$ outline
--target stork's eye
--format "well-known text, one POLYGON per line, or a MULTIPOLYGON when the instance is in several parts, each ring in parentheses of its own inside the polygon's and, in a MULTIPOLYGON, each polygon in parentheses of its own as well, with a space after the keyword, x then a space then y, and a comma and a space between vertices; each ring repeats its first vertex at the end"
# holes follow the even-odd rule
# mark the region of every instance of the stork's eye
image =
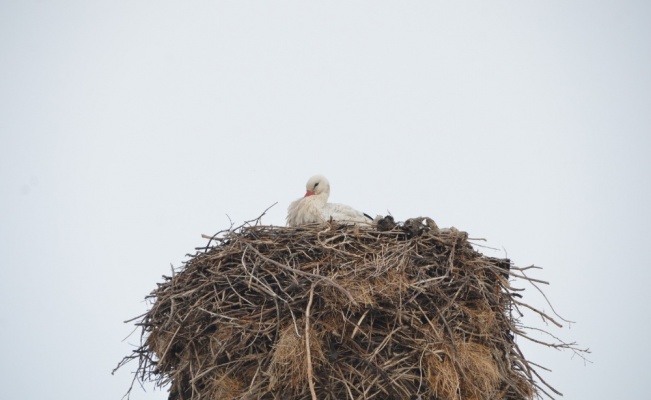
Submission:
POLYGON ((314 188, 316 188, 319 184, 319 182, 317 182, 316 184, 315 182, 314 188))

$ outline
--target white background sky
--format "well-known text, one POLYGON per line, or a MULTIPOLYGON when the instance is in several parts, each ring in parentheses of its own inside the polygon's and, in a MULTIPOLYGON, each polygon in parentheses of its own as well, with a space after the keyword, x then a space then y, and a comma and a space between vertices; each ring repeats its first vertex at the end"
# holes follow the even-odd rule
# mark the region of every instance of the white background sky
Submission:
MULTIPOLYGON (((554 370, 543 376, 570 399, 641 399, 648 396, 651 314, 648 310, 651 176, 651 3, 644 1, 162 1, 0 1, 0 374, 1 399, 118 399, 126 392, 135 363, 111 376, 110 371, 138 340, 136 335, 122 343, 133 327, 122 322, 147 310, 142 298, 204 241, 200 238, 229 226, 255 217, 276 201, 263 222, 282 226, 288 203, 303 194, 308 176, 324 173, 332 184, 331 201, 350 204, 373 215, 389 211, 399 220, 423 215, 483 238, 520 266, 535 264, 545 268, 534 276, 552 282, 545 292, 561 315, 578 323, 552 333, 591 349, 591 365, 574 356, 519 341, 527 357, 554 370)), ((166 399, 166 392, 134 389, 132 400, 166 399)), ((530 287, 524 299, 550 311, 530 287)))

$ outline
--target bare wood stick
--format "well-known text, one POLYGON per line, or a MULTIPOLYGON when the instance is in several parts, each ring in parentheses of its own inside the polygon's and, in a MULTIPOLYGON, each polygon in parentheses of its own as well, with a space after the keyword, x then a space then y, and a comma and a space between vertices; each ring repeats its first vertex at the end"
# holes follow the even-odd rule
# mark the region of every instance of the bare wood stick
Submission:
MULTIPOLYGON (((554 314, 564 321, 570 324, 575 322, 566 319, 559 315, 556 311, 544 292, 536 285, 534 281, 530 281, 530 282, 544 298, 545 300, 552 310, 554 314)), ((523 275, 525 275, 526 277, 526 275, 523 271, 523 275)))
POLYGON ((351 335, 351 339, 354 339, 359 328, 362 322, 365 318, 370 310, 366 310, 355 326, 351 335))
POLYGON ((536 265, 530 265, 532 266, 522 267, 511 266, 511 269, 521 271, 525 271, 531 269, 542 269, 542 267, 534 266, 536 265))
POLYGON ((263 213, 256 218, 252 220, 246 222, 252 222, 256 221, 256 222, 260 220, 265 214, 266 216, 267 211, 273 207, 277 204, 279 203, 277 202, 273 203, 273 204, 263 211, 263 213))
POLYGON ((541 316, 547 319, 560 328, 564 327, 562 325, 547 314, 525 303, 512 299, 511 301, 516 304, 523 307, 527 308, 535 312, 541 316))
POLYGON ((317 400, 313 379, 313 370, 311 358, 310 342, 310 338, 309 331, 310 327, 309 323, 310 319, 310 312, 313 300, 314 290, 314 283, 310 290, 309 296, 309 300, 306 308, 305 319, 305 339, 306 349, 307 369, 309 389, 310 389, 312 399, 317 400))
POLYGON ((511 272, 513 271, 508 271, 509 275, 529 281, 534 282, 535 282, 547 285, 549 285, 549 282, 533 278, 527 277, 526 275, 522 275, 511 272))

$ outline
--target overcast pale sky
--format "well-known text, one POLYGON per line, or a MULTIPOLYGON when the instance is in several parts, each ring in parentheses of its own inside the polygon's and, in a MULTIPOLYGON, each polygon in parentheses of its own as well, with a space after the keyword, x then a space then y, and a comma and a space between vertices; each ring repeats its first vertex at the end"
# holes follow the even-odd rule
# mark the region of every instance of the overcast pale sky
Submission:
MULTIPOLYGON (((330 178, 333 202, 347 203, 372 215, 390 212, 399 220, 423 215, 488 240, 488 255, 510 257, 517 266, 541 265, 534 276, 552 283, 545 290, 559 314, 577 323, 551 331, 560 338, 591 348, 591 362, 519 340, 526 356, 554 371, 543 376, 569 399, 641 399, 648 396, 651 314, 648 310, 651 177, 651 3, 644 1, 268 1, 5 1, 0 2, 0 359, 1 399, 118 399, 127 391, 135 363, 111 376, 112 367, 138 343, 137 334, 122 342, 134 327, 122 322, 147 310, 144 297, 197 246, 205 244, 201 237, 253 218, 277 201, 262 222, 283 226, 287 204, 303 194, 307 178, 319 172, 330 178)), ((132 400, 167 399, 166 392, 134 388, 132 400)), ((529 287, 524 300, 550 311, 542 299, 529 287)), ((524 324, 540 326, 526 316, 524 324)))

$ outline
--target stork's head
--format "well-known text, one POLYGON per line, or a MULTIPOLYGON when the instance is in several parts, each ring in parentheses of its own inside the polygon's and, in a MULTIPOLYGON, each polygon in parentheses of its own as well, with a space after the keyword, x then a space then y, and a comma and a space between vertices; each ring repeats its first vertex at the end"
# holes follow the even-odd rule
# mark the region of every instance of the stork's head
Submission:
POLYGON ((330 192, 330 187, 329 182, 324 176, 320 175, 316 175, 311 177, 308 181, 306 185, 306 193, 304 197, 308 197, 308 196, 325 194, 326 198, 330 192))

